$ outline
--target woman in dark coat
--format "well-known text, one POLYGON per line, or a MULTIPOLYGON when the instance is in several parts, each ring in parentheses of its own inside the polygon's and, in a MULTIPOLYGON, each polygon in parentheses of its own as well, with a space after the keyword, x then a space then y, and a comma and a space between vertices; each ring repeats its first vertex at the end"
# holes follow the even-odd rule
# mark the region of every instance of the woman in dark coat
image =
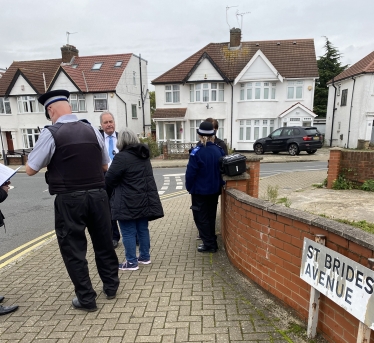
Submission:
POLYGON ((139 143, 137 135, 132 131, 126 128, 120 131, 117 138, 117 147, 119 151, 115 156, 109 169, 105 176, 105 180, 108 192, 111 196, 110 200, 112 219, 118 221, 120 228, 125 249, 125 253, 126 261, 118 266, 120 270, 135 270, 139 269, 138 264, 147 264, 151 263, 150 256, 150 238, 148 226, 148 222, 160 218, 164 216, 163 210, 154 178, 152 168, 149 157, 149 149, 147 145, 139 143), (136 254, 136 237, 138 237, 139 245, 139 258, 136 254))

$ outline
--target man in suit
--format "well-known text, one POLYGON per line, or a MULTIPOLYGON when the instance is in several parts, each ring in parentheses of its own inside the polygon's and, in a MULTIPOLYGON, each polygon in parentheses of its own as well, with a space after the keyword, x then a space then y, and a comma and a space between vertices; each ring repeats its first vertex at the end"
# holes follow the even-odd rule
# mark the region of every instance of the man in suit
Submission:
MULTIPOLYGON (((112 161, 114 156, 118 151, 116 144, 117 144, 117 140, 118 132, 115 131, 115 122, 114 117, 112 113, 108 111, 103 111, 100 116, 100 123, 102 130, 99 130, 103 136, 105 144, 105 148, 107 149, 110 159, 108 166, 109 167, 112 161)), ((118 248, 118 243, 120 239, 120 233, 116 219, 111 221, 112 235, 112 239, 114 248, 118 248)))

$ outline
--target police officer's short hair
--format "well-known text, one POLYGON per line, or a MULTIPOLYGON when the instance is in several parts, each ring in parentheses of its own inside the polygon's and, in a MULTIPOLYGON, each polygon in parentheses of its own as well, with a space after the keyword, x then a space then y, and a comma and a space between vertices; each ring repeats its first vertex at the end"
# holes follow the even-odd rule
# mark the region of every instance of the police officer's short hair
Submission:
POLYGON ((135 144, 139 143, 139 140, 136 134, 131 130, 127 128, 120 130, 120 133, 119 131, 117 139, 117 143, 116 145, 119 151, 123 150, 127 145, 135 144))
POLYGON ((105 110, 107 111, 103 111, 100 115, 100 125, 102 122, 102 117, 106 114, 108 114, 112 116, 113 121, 115 121, 113 114, 109 111, 105 110))

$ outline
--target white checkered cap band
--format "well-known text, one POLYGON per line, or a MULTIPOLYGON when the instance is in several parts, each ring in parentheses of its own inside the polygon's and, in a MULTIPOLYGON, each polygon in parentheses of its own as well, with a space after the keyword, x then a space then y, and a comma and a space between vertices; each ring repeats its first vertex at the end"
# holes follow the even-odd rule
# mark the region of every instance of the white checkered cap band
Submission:
POLYGON ((198 132, 201 134, 214 134, 214 130, 204 130, 198 129, 198 132))
POLYGON ((44 106, 45 108, 50 104, 57 101, 68 101, 68 98, 64 96, 60 95, 58 96, 52 97, 45 101, 44 106))

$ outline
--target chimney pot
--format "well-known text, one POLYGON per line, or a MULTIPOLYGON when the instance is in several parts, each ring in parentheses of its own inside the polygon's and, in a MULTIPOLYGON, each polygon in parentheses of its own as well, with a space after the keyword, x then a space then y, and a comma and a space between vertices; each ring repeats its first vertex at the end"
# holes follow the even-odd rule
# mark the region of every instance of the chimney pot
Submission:
POLYGON ((65 45, 61 47, 62 61, 64 63, 70 63, 73 57, 77 56, 77 57, 79 56, 79 52, 76 47, 68 44, 65 45))
POLYGON ((241 29, 237 28, 234 28, 230 29, 230 48, 236 48, 240 46, 241 42, 241 29))

